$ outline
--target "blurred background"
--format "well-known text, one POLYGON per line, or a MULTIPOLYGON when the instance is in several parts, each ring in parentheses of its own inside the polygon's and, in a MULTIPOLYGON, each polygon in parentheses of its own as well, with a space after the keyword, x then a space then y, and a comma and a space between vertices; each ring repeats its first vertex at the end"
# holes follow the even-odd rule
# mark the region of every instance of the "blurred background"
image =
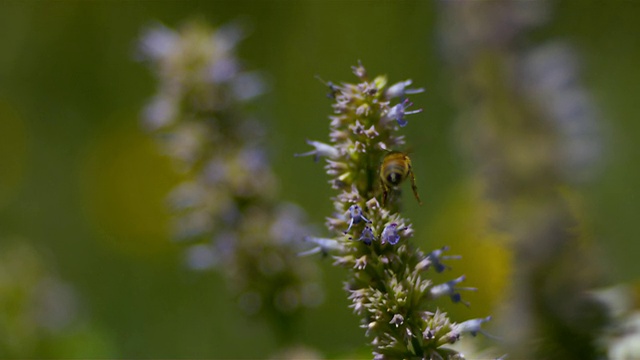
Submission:
MULTIPOLYGON (((448 245, 465 260, 453 264, 452 276, 467 273, 466 285, 478 287, 480 291, 464 296, 473 306, 446 306, 454 322, 490 314, 502 294, 510 257, 500 241, 486 239, 487 222, 474 210, 485 206, 468 186, 468 174, 454 138, 457 113, 449 74, 444 68, 437 26, 439 14, 436 2, 419 1, 322 2, 318 1, 24 2, 0 3, 0 262, 0 335, 1 357, 264 358, 277 352, 276 340, 263 323, 245 318, 230 298, 219 273, 194 273, 183 266, 180 248, 171 240, 166 195, 178 180, 175 171, 140 124, 141 111, 155 91, 156 80, 145 64, 136 61, 137 42, 144 29, 159 23, 173 28, 193 17, 217 25, 238 19, 249 29, 248 36, 237 48, 247 68, 265 73, 269 91, 254 105, 253 112, 267 126, 270 156, 284 199, 302 205, 319 230, 332 209, 330 188, 321 165, 292 154, 307 151, 306 138, 327 141, 331 100, 325 97, 327 90, 314 76, 337 82, 355 80, 349 68, 360 59, 371 74, 387 74, 391 82, 409 79, 427 91, 411 98, 424 112, 413 117, 405 130, 424 206, 408 200, 405 215, 415 223, 415 242, 425 251, 448 245)), ((553 18, 535 37, 569 40, 581 58, 582 80, 598 108, 604 147, 602 163, 592 181, 575 189, 584 204, 583 224, 598 244, 612 281, 632 281, 640 276, 637 216, 640 212, 640 122, 636 120, 640 87, 640 3, 560 1, 552 7, 553 18)), ((332 268, 330 259, 308 258, 321 263, 324 273, 325 303, 306 314, 299 332, 306 345, 326 357, 369 356, 365 338, 342 290, 343 270, 332 268)))

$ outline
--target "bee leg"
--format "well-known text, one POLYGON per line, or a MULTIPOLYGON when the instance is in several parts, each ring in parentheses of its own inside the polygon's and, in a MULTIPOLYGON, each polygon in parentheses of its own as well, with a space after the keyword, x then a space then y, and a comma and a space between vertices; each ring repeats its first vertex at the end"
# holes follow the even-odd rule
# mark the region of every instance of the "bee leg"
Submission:
POLYGON ((414 196, 416 198, 420 205, 422 205, 422 202, 418 194, 417 186, 416 186, 414 173, 413 172, 410 167, 410 171, 409 171, 411 178, 411 184, 414 196))
POLYGON ((388 194, 388 190, 386 186, 383 186, 383 191, 382 202, 382 206, 385 206, 388 194))

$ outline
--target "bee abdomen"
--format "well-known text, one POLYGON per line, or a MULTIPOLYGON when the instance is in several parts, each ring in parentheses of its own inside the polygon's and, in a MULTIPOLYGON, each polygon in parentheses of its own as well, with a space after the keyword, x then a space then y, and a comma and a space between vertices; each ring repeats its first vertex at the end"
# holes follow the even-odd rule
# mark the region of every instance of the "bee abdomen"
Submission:
POLYGON ((395 186, 400 184, 404 178, 405 171, 405 167, 404 167, 400 165, 390 165, 385 169, 386 175, 386 180, 391 184, 395 186))

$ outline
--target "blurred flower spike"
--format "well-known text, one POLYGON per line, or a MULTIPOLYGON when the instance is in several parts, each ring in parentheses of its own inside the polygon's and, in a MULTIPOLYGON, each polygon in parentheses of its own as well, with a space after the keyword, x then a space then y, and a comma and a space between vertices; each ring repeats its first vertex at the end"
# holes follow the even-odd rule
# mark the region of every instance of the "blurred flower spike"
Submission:
MULTIPOLYGON (((539 35, 547 30, 555 6, 549 1, 441 1, 439 10, 441 48, 452 75, 453 92, 458 108, 458 136, 460 147, 467 155, 471 181, 482 185, 485 199, 496 211, 490 222, 491 232, 504 234, 511 238, 507 246, 513 257, 509 289, 510 299, 501 306, 498 323, 505 335, 503 345, 511 358, 526 359, 604 359, 603 334, 609 322, 603 307, 588 296, 590 289, 601 286, 606 280, 601 251, 593 240, 593 230, 586 230, 587 210, 578 199, 584 194, 577 185, 589 182, 599 171, 604 150, 601 114, 581 75, 579 54, 570 42, 539 35)), ((442 290, 458 299, 454 283, 442 290)))
POLYGON ((71 353, 69 349, 82 348, 87 338, 93 337, 107 345, 102 349, 94 349, 102 357, 112 357, 109 338, 100 334, 100 329, 91 323, 91 317, 78 293, 73 285, 61 279, 49 260, 47 253, 41 251, 22 238, 4 238, 0 239, 0 334, 0 358, 6 359, 17 358, 59 358, 66 357, 71 353), (64 346, 50 346, 53 344, 64 344, 64 346), (79 337, 79 333, 88 337, 79 337))
POLYGON ((355 84, 343 83, 338 86, 330 81, 331 97, 334 101, 330 124, 329 142, 306 141, 316 149, 300 155, 323 156, 326 162, 325 170, 331 179, 329 184, 339 192, 333 199, 335 212, 326 221, 327 228, 334 234, 333 238, 308 238, 316 246, 304 254, 333 254, 334 264, 349 270, 349 276, 345 286, 354 312, 362 317, 361 327, 365 329, 376 359, 432 359, 461 358, 461 354, 445 346, 457 342, 465 326, 451 322, 444 312, 427 310, 435 306, 430 302, 440 296, 450 296, 454 302, 463 302, 458 291, 476 289, 456 287, 464 276, 438 286, 428 279, 428 270, 433 266, 434 272, 441 272, 446 268, 441 261, 460 257, 441 255, 447 248, 436 250, 426 255, 409 242, 413 234, 412 225, 398 213, 400 196, 393 196, 381 207, 380 169, 382 160, 389 151, 402 151, 405 139, 396 132, 408 124, 405 117, 422 110, 406 111, 411 103, 405 96, 422 92, 422 89, 409 89, 411 79, 388 86, 386 76, 370 78, 364 66, 360 63, 351 68, 359 81, 355 84), (394 98, 400 98, 398 103, 392 104, 394 98))
MULTIPOLYGON (((246 102, 261 94, 266 87, 258 73, 245 71, 242 63, 236 56, 236 47, 244 35, 240 27, 233 24, 214 29, 201 22, 188 22, 177 31, 158 24, 146 30, 140 41, 139 51, 159 80, 157 93, 143 112, 144 124, 155 136, 164 152, 175 160, 184 175, 183 180, 168 197, 176 218, 175 237, 185 243, 187 265, 194 270, 218 269, 226 275, 240 306, 249 314, 260 314, 271 320, 271 324, 284 336, 291 336, 291 322, 303 308, 317 305, 322 299, 318 282, 319 272, 315 264, 298 256, 303 238, 310 232, 301 207, 278 201, 278 182, 272 171, 264 148, 265 132, 261 124, 245 113, 246 102)), ((328 145, 311 143, 316 146, 316 156, 338 156, 328 145)))

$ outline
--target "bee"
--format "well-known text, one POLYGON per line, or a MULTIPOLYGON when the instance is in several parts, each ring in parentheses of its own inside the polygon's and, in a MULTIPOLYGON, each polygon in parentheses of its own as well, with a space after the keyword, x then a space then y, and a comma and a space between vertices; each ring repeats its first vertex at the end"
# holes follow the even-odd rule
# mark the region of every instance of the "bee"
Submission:
POLYGON ((410 176, 413 193, 419 204, 423 204, 419 197, 410 158, 404 153, 396 151, 392 151, 385 155, 382 161, 380 169, 380 178, 383 192, 382 205, 384 206, 390 191, 398 187, 406 178, 410 176))

